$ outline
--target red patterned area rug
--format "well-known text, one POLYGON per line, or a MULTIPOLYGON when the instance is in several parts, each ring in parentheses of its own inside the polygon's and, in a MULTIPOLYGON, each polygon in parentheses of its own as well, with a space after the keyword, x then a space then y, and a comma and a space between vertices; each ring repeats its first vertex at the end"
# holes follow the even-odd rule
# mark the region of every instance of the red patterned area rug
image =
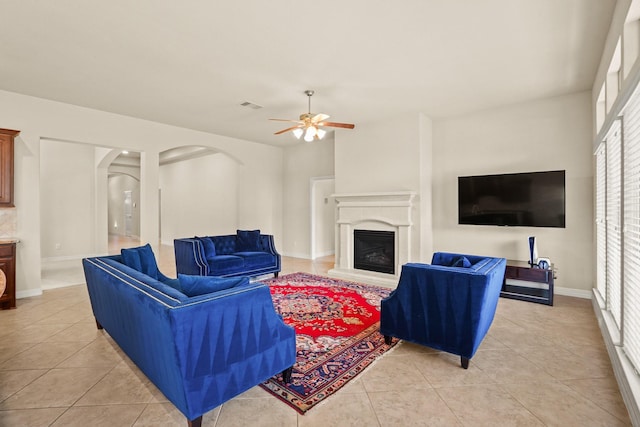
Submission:
POLYGON ((264 281, 270 287, 274 305, 286 323, 294 327, 297 335, 297 361, 289 384, 284 383, 279 374, 260 385, 302 414, 337 391, 395 344, 385 345, 383 336, 379 333, 380 301, 390 293, 391 289, 351 282, 303 273, 295 273, 264 281))

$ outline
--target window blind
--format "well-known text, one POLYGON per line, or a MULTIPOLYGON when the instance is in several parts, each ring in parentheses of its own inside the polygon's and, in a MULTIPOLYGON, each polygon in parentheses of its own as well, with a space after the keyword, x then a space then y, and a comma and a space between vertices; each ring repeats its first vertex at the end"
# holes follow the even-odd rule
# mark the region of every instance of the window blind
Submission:
POLYGON ((606 138, 606 252, 606 275, 607 279, 606 294, 607 309, 611 312, 619 330, 622 323, 622 313, 621 298, 622 294, 621 283, 621 185, 621 137, 620 120, 616 120, 613 124, 606 138))
POLYGON ((637 90, 629 101, 624 113, 623 170, 623 250, 624 310, 623 347, 625 352, 637 370, 640 369, 640 94, 637 90))
POLYGON ((607 255, 606 236, 606 144, 602 143, 596 152, 596 213, 595 217, 596 229, 596 287, 602 299, 606 301, 607 296, 606 289, 606 259, 607 255))

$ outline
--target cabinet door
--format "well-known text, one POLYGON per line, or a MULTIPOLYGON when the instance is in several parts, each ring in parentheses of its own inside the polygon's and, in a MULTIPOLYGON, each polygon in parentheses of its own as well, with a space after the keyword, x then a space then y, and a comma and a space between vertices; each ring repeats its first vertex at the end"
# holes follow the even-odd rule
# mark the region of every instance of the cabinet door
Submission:
POLYGON ((16 308, 15 289, 15 244, 10 244, 8 245, 0 245, 0 270, 2 270, 6 279, 6 289, 0 297, 0 309, 9 308, 16 308))
POLYGON ((13 163, 14 165, 13 153, 14 135, 0 133, 0 207, 13 207, 13 163))

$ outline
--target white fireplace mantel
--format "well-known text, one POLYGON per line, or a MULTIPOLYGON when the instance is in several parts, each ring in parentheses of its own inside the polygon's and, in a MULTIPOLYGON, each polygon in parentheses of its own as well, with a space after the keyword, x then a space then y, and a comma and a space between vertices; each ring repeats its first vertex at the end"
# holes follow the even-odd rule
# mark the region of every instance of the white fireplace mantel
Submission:
POLYGON ((395 288, 398 282, 401 266, 409 261, 411 257, 411 239, 413 223, 412 219, 414 203, 416 192, 400 192, 337 194, 333 195, 337 204, 336 260, 334 269, 329 271, 329 276, 353 280, 357 280, 395 288), (353 231, 356 229, 383 231, 392 231, 395 235, 395 274, 387 274, 358 269, 354 269, 353 250, 353 231))

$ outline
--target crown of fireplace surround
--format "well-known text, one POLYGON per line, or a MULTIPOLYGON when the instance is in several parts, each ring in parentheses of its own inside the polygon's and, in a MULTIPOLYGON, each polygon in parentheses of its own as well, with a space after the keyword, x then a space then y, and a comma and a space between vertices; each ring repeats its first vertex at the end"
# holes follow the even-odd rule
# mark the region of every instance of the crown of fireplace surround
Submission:
POLYGON ((402 265, 412 260, 412 243, 414 206, 415 192, 387 192, 377 193, 334 194, 337 205, 337 219, 335 267, 328 272, 329 276, 350 280, 360 281, 395 288, 397 285, 402 265), (387 274, 354 268, 354 232, 356 230, 391 231, 395 233, 395 274, 387 274))

